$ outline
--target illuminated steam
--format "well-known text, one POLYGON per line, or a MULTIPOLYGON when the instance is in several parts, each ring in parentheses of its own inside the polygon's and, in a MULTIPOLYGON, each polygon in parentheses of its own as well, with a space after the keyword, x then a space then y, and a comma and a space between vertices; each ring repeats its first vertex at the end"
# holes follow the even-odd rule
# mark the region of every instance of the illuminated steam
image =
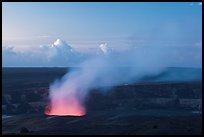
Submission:
MULTIPOLYGON (((146 75, 158 74, 166 66, 165 62, 162 63, 163 58, 165 58, 164 54, 157 49, 145 48, 138 48, 137 50, 124 53, 112 54, 107 55, 109 56, 97 56, 91 57, 83 62, 79 65, 79 69, 72 70, 63 77, 62 79, 57 81, 53 84, 50 87, 49 95, 50 99, 49 109, 46 110, 46 114, 51 115, 71 115, 80 116, 85 114, 86 112, 85 108, 83 104, 87 95, 89 94, 90 89, 95 88, 99 88, 105 86, 110 86, 119 85, 125 83, 137 82, 141 78, 146 75)), ((105 47, 107 50, 107 44, 105 47)))

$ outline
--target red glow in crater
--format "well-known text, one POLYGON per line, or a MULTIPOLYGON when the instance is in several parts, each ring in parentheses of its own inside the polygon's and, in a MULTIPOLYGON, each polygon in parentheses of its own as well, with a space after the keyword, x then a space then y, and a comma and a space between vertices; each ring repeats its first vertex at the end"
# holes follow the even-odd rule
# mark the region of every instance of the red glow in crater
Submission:
POLYGON ((58 96, 59 97, 53 97, 51 100, 50 104, 46 107, 45 112, 46 115, 50 115, 67 116, 82 116, 86 114, 85 109, 76 97, 72 96, 67 98, 63 98, 58 96))

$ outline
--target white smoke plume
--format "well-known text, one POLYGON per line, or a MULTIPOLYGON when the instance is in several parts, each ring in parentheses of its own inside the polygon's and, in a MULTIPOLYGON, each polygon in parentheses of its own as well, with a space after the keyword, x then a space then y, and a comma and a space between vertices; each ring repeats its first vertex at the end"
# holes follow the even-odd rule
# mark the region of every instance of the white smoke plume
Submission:
POLYGON ((51 115, 85 115, 85 109, 83 105, 85 99, 89 92, 93 88, 97 88, 105 86, 110 86, 119 85, 125 83, 137 82, 141 78, 146 75, 151 75, 160 73, 167 65, 163 58, 168 54, 161 52, 159 48, 143 48, 143 47, 135 50, 124 53, 112 54, 105 56, 97 56, 91 57, 83 62, 79 65, 79 69, 73 70, 65 75, 62 79, 57 81, 50 86, 49 96, 51 101, 50 102, 49 110, 46 110, 46 114, 51 115))

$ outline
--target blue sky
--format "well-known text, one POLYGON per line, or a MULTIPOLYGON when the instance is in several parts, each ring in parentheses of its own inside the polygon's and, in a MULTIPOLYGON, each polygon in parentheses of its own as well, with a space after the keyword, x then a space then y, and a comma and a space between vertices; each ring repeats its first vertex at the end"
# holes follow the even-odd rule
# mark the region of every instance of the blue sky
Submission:
POLYGON ((127 40, 128 38, 137 39, 146 39, 153 36, 158 35, 157 39, 166 35, 165 39, 177 36, 181 41, 185 40, 189 40, 189 42, 193 42, 201 40, 202 28, 202 6, 198 3, 193 3, 185 2, 181 3, 177 2, 171 3, 167 2, 163 3, 157 2, 153 3, 149 2, 144 3, 140 2, 132 3, 127 3, 123 2, 119 3, 105 3, 97 2, 93 3, 89 2, 84 3, 76 2, 44 3, 22 3, 24 2, 12 3, 3 3, 3 41, 7 44, 20 44, 47 43, 59 37, 73 44, 89 42, 98 42, 123 40, 127 40))
MULTIPOLYGON (((144 3, 140 2, 119 2, 115 3, 95 2, 58 2, 42 3, 20 2, 16 3, 10 2, 9 3, 3 2, 2 19, 2 37, 3 41, 2 46, 10 46, 15 48, 4 49, 6 57, 7 54, 19 51, 24 53, 18 53, 20 57, 25 57, 33 52, 34 56, 38 57, 41 52, 33 49, 39 47, 40 45, 51 44, 58 38, 65 40, 73 48, 77 51, 81 52, 96 53, 100 44, 105 43, 115 51, 130 51, 139 47, 149 46, 153 50, 158 50, 162 53, 167 54, 171 53, 172 58, 169 62, 177 62, 172 65, 180 66, 201 67, 202 63, 202 2, 148 2, 144 3), (31 51, 25 52, 26 49, 31 51)), ((13 60, 8 56, 4 62, 8 62, 13 60)), ((22 59, 21 62, 25 62, 22 59)))

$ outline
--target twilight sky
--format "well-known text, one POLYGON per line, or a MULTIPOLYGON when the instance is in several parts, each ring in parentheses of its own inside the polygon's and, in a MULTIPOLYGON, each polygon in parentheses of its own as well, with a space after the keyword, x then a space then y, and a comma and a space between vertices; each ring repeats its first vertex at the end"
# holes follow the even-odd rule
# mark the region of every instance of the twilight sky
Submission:
MULTIPOLYGON (((188 51, 189 47, 198 46, 202 46, 202 2, 154 2, 153 3, 149 2, 144 3, 142 2, 119 2, 115 3, 107 2, 109 3, 101 2, 61 2, 57 3, 55 2, 47 3, 17 2, 19 3, 11 2, 3 2, 2 6, 3 6, 2 12, 3 17, 2 22, 2 32, 3 46, 11 45, 19 49, 27 48, 38 45, 47 44, 52 44, 58 37, 64 40, 74 48, 81 51, 98 47, 102 43, 107 43, 115 49, 124 49, 129 46, 142 45, 173 46, 186 49, 188 51)), ((195 49, 195 54, 200 53, 201 51, 195 49)))

